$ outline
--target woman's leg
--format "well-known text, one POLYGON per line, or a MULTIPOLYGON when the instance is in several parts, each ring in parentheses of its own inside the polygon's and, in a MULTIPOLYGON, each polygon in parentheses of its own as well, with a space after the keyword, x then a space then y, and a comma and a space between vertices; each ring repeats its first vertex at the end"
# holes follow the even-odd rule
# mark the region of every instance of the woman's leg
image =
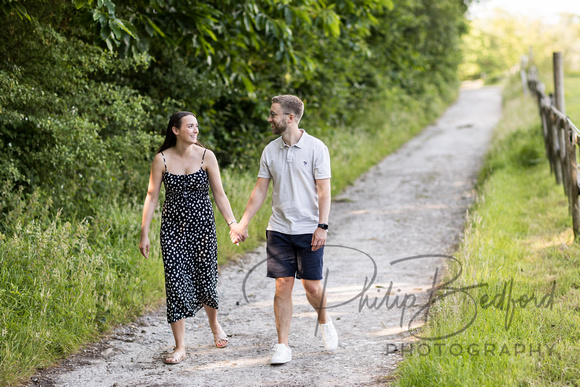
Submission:
POLYGON ((212 333, 213 333, 215 345, 219 348, 223 348, 227 345, 228 339, 226 334, 218 322, 217 317, 217 310, 204 304, 203 305, 206 312, 212 333))
POLYGON ((182 319, 170 324, 173 334, 175 341, 175 348, 173 353, 165 359, 165 363, 179 363, 184 357, 186 353, 185 350, 185 319, 182 319))

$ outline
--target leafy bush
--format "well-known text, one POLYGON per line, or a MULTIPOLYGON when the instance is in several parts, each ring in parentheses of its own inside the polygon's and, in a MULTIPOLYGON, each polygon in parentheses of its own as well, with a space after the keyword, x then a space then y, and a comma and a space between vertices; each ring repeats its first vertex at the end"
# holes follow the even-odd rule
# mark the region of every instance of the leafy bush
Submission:
POLYGON ((153 124, 149 116, 152 100, 125 86, 90 79, 91 75, 101 71, 131 71, 143 64, 139 59, 121 60, 103 50, 57 31, 49 24, 31 23, 16 21, 8 24, 4 34, 11 38, 2 42, 14 44, 18 49, 3 47, 8 54, 0 65, 0 100, 2 112, 0 122, 1 151, 5 156, 0 161, 0 181, 7 181, 29 193, 36 189, 43 191, 41 197, 50 198, 56 208, 62 208, 66 218, 79 212, 81 218, 93 213, 92 205, 96 198, 131 194, 144 185, 147 168, 145 162, 154 137, 142 129, 153 124))
POLYGON ((0 63, 0 151, 7 156, 0 161, 0 181, 9 181, 29 194, 38 188, 66 218, 94 215, 94 202, 102 197, 130 198, 143 190, 153 150, 161 141, 168 116, 176 110, 190 110, 199 114, 204 142, 215 151, 222 166, 244 169, 256 160, 269 134, 265 121, 273 94, 292 93, 303 97, 307 110, 306 127, 317 135, 333 131, 335 127, 352 124, 355 116, 368 105, 387 98, 391 89, 414 98, 429 95, 442 95, 456 80, 460 37, 465 29, 465 3, 454 0, 380 0, 364 1, 340 0, 323 3, 311 0, 289 3, 270 0, 141 2, 79 1, 51 2, 8 3, 2 6, 0 48, 6 54, 0 63))

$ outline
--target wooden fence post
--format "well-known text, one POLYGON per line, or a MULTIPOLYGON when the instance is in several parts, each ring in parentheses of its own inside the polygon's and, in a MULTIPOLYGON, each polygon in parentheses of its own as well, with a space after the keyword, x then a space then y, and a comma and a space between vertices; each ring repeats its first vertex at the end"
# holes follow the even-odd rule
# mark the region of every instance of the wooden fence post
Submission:
POLYGON ((578 241, 580 229, 579 191, 578 180, 578 173, 576 157, 576 151, 578 144, 576 134, 567 121, 566 123, 566 127, 568 135, 567 142, 568 158, 567 162, 568 162, 570 174, 568 194, 569 198, 569 208, 572 216, 573 222, 574 239, 578 241))
MULTIPOLYGON (((567 135, 565 122, 562 122, 561 117, 556 117, 556 127, 558 147, 558 156, 561 167, 561 179, 565 193, 568 197, 569 185, 569 179, 570 175, 569 166, 567 162, 567 135)), ((563 58, 561 52, 554 52, 553 57, 554 89, 554 104, 557 110, 559 110, 565 117, 564 79, 563 58)))
MULTIPOLYGON (((562 176, 564 192, 567 197, 569 197, 569 189, 570 173, 568 159, 568 153, 567 138, 568 136, 566 128, 566 121, 559 117, 557 119, 557 127, 559 147, 560 151, 559 155, 559 159, 562 166, 562 176)), ((570 214, 571 216, 571 208, 569 208, 570 214)))
POLYGON ((550 172, 554 174, 554 168, 550 155, 550 150, 548 134, 549 133, 548 120, 546 116, 547 114, 544 110, 540 102, 539 105, 539 110, 542 123, 542 133, 544 141, 546 156, 548 159, 550 167, 550 172))
MULTIPOLYGON (((552 114, 552 126, 553 134, 552 138, 556 167, 555 171, 557 184, 563 183, 565 192, 567 192, 565 177, 563 178, 565 167, 563 160, 565 153, 565 142, 562 141, 561 126, 558 117, 552 114)), ((553 61, 554 89, 553 103, 556 108, 565 114, 565 112, 560 109, 565 108, 564 103, 564 97, 563 62, 561 52, 553 52, 553 61)))
POLYGON ((554 102, 555 106, 561 113, 565 115, 566 113, 564 95, 564 81, 563 60, 561 52, 554 52, 553 55, 554 82, 555 91, 554 94, 554 102))
POLYGON ((550 150, 550 160, 553 165, 553 168, 557 184, 562 184, 562 164, 559 155, 560 153, 558 137, 558 119, 555 113, 551 110, 549 110, 548 115, 548 128, 549 132, 548 135, 550 150))

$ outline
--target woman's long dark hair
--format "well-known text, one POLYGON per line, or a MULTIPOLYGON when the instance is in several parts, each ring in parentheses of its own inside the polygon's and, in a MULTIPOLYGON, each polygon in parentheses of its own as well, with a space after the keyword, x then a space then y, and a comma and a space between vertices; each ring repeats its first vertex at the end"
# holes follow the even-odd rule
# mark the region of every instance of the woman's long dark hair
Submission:
MULTIPOLYGON (((182 118, 186 116, 192 116, 197 119, 196 115, 190 112, 182 111, 173 114, 170 118, 166 132, 165 140, 159 149, 157 153, 163 152, 163 151, 176 145, 176 136, 173 132, 172 128, 174 127, 180 128, 182 123, 182 118)), ((196 140, 196 145, 204 147, 200 142, 196 140)))

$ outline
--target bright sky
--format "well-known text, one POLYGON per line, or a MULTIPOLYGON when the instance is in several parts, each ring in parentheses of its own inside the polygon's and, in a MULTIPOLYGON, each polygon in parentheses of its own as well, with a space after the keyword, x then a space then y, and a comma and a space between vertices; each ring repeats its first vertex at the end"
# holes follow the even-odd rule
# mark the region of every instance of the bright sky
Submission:
POLYGON ((514 14, 536 18, 542 17, 543 18, 554 19, 559 13, 566 13, 580 15, 580 0, 480 0, 479 3, 475 3, 470 7, 469 14, 472 18, 487 17, 493 14, 494 9, 499 8, 514 14))

